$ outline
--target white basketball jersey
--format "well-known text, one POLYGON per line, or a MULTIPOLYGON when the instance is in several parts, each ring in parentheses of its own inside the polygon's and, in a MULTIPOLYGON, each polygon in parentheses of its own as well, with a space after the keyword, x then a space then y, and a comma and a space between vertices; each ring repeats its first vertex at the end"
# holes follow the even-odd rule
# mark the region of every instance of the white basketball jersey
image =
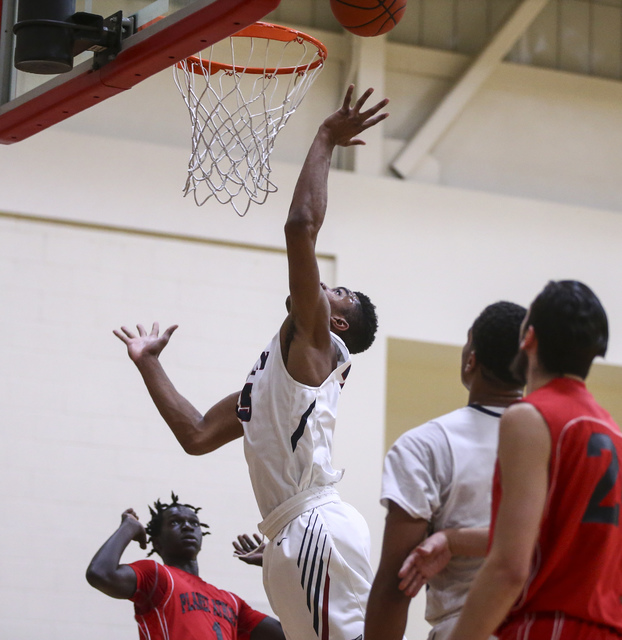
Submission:
POLYGON ((342 478, 343 470, 334 470, 331 463, 333 433, 335 426, 339 395, 350 368, 349 352, 341 339, 331 332, 331 338, 339 353, 337 367, 318 388, 296 382, 287 371, 282 357, 279 333, 274 337, 253 368, 239 397, 237 414, 244 428, 244 449, 255 497, 263 518, 267 517, 274 509, 286 500, 306 489, 336 483, 342 478))

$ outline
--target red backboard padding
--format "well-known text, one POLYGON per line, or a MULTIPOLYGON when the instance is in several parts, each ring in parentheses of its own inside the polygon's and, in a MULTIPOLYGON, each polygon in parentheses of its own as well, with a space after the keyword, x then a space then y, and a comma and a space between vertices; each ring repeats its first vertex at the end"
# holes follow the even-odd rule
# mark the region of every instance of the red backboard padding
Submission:
POLYGON ((158 72, 261 19, 280 4, 279 0, 203 0, 163 19, 124 41, 123 49, 115 59, 97 71, 91 70, 89 61, 0 107, 0 143, 9 144, 20 141, 133 86, 158 72))

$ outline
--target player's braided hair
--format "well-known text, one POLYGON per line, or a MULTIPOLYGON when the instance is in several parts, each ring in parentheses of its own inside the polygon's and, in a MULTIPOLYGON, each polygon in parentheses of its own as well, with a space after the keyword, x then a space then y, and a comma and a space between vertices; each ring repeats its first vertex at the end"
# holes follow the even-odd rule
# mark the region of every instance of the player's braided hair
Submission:
MULTIPOLYGON (((149 510, 151 515, 151 519, 145 528, 146 532, 149 537, 149 542, 152 542, 153 538, 158 536, 161 532, 163 521, 163 514, 169 509, 175 507, 185 507, 191 509, 197 514, 201 509, 200 507, 194 507, 193 505, 180 503, 177 495, 171 491, 171 504, 162 503, 159 498, 154 504, 154 507, 149 506, 149 510)), ((200 522, 200 526, 205 530, 202 531, 203 535, 210 535, 209 528, 207 524, 200 522)), ((158 552, 153 547, 148 556, 158 552)))

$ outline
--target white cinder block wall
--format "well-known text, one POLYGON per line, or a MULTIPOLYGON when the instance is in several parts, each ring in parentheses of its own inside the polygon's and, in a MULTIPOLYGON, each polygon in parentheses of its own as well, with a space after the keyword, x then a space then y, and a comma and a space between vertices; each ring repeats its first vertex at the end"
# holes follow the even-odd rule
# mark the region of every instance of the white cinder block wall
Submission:
MULTIPOLYGON (((201 209, 180 196, 187 156, 184 114, 151 107, 169 101, 170 77, 156 78, 84 115, 18 144, 0 149, 0 315, 1 507, 0 636, 11 640, 133 639, 137 635, 129 604, 111 600, 88 587, 83 576, 90 557, 117 525, 121 511, 132 505, 145 520, 149 503, 176 490, 184 500, 203 506, 202 517, 213 527, 199 563, 204 578, 240 594, 256 607, 267 609, 259 571, 232 558, 230 542, 237 533, 253 530, 258 518, 239 442, 205 458, 191 458, 182 452, 155 411, 139 377, 111 330, 121 324, 160 322, 181 325, 162 358, 177 385, 200 409, 241 386, 249 369, 283 318, 286 281, 282 227, 304 152, 318 123, 341 100, 342 68, 336 60, 283 134, 284 151, 276 153, 273 176, 281 190, 240 220, 231 209, 210 203, 201 209), (178 145, 170 142, 175 127, 184 131, 178 145)), ((384 512, 378 504, 382 460, 387 337, 461 344, 471 320, 487 304, 503 297, 526 305, 549 278, 579 278, 594 287, 609 312, 612 338, 608 362, 622 365, 622 304, 617 286, 622 273, 619 163, 617 139, 622 135, 620 84, 547 71, 501 67, 432 152, 438 167, 436 184, 336 171, 331 174, 328 216, 318 246, 325 280, 366 290, 378 305, 381 327, 375 348, 357 358, 341 403, 335 458, 346 470, 341 493, 364 513, 372 530, 375 563, 380 549, 384 512)), ((408 84, 390 83, 394 112, 408 120, 410 87, 431 82, 412 73, 408 84)), ((425 638, 420 601, 411 613, 408 636, 413 640, 425 638)), ((402 143, 388 122, 384 150, 388 158, 402 143)), ((143 557, 139 549, 130 549, 126 560, 143 557)), ((417 401, 417 380, 413 380, 413 402, 417 401)))

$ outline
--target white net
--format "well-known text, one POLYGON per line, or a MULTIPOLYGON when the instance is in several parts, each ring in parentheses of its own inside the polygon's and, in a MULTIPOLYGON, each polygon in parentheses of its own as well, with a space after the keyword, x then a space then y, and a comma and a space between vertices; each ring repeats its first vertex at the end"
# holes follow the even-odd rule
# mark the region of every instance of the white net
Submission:
POLYGON ((191 126, 192 146, 184 195, 193 194, 196 204, 200 206, 213 196, 222 204, 230 203, 240 217, 246 214, 252 202, 263 204, 269 194, 278 189, 270 179, 270 156, 278 133, 299 105, 322 68, 326 53, 322 45, 305 34, 274 25, 257 24, 212 47, 201 55, 181 62, 174 67, 175 82, 189 110, 191 126))

